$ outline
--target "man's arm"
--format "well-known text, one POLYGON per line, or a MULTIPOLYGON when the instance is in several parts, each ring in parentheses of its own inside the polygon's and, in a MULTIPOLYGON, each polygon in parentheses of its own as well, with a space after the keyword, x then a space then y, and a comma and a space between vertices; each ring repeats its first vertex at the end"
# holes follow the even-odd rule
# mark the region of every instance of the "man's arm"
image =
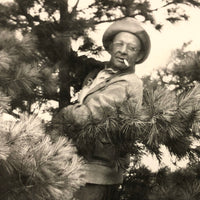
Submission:
POLYGON ((90 116, 91 116, 96 119, 100 119, 101 117, 101 113, 102 109, 107 108, 115 108, 115 105, 122 103, 127 100, 129 99, 129 100, 133 101, 140 106, 142 102, 143 88, 142 82, 139 78, 138 81, 127 81, 123 79, 110 84, 105 86, 103 89, 95 91, 95 92, 87 96, 83 103, 84 104, 76 104, 65 107, 62 112, 70 116, 74 119, 76 123, 83 124, 87 121, 90 116))

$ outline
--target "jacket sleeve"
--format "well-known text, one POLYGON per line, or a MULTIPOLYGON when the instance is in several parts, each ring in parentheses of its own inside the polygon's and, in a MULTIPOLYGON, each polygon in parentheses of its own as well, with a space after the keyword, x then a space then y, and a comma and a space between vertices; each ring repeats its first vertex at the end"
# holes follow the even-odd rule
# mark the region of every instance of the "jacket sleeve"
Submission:
POLYGON ((103 88, 91 94, 85 99, 83 104, 78 104, 68 106, 64 109, 64 113, 67 113, 72 116, 74 120, 78 123, 83 123, 92 115, 93 118, 98 119, 101 117, 101 109, 106 108, 104 107, 110 108, 114 108, 115 104, 121 103, 129 99, 129 100, 134 101, 137 105, 141 106, 142 103, 143 87, 142 81, 139 79, 128 81, 124 79, 122 79, 107 85, 103 88))

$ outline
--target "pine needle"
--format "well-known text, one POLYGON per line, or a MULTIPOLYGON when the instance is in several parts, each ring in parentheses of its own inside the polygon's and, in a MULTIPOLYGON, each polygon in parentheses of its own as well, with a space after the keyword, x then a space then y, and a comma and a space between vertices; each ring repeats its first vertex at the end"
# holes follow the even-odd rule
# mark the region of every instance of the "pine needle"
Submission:
MULTIPOLYGON (((34 199, 49 200, 71 199, 75 191, 81 186, 85 184, 85 181, 83 177, 84 173, 84 161, 78 156, 76 148, 73 145, 67 138, 60 137, 53 143, 49 136, 45 135, 43 125, 42 127, 41 120, 36 116, 30 116, 25 114, 20 116, 20 120, 7 123, 1 128, 5 141, 1 139, 0 148, 0 159, 4 161, 4 168, 0 167, 0 172, 12 178, 6 178, 6 182, 0 182, 4 189, 7 187, 7 192, 3 194, 5 200, 10 198, 17 199, 30 200, 34 199)), ((1 199, 4 198, 0 194, 1 199)))
POLYGON ((5 161, 9 155, 10 153, 10 149, 8 145, 7 146, 5 138, 1 138, 0 143, 0 160, 4 160, 5 161))
POLYGON ((200 84, 196 84, 195 87, 194 87, 189 91, 188 92, 181 95, 179 95, 179 100, 178 98, 179 102, 178 103, 180 111, 187 115, 187 116, 190 115, 190 114, 193 110, 195 106, 200 100, 200 84))
POLYGON ((9 70, 10 66, 11 66, 12 60, 13 58, 6 52, 2 50, 0 52, 0 71, 5 70, 9 70))

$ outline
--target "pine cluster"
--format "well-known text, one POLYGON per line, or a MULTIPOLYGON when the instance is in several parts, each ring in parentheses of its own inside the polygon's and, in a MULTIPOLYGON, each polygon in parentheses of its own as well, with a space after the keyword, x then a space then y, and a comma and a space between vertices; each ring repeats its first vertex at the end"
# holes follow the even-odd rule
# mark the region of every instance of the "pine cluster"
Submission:
POLYGON ((149 200, 155 200, 159 199, 164 200, 171 199, 182 200, 187 199, 194 200, 198 200, 200 197, 200 179, 199 174, 200 176, 199 169, 199 163, 196 163, 195 165, 177 170, 175 172, 171 172, 165 168, 161 169, 158 173, 154 175, 155 179, 155 184, 152 190, 149 194, 149 200))
POLYGON ((187 168, 181 168, 176 170, 172 172, 168 167, 160 168, 157 172, 153 172, 143 166, 139 168, 132 168, 125 178, 122 186, 119 191, 120 193, 120 200, 131 200, 135 199, 140 200, 175 200, 173 199, 180 200, 199 200, 200 196, 200 171, 199 162, 198 162, 192 166, 188 166, 187 168))
POLYGON ((178 94, 175 92, 162 87, 150 90, 149 89, 144 91, 143 105, 140 109, 133 101, 128 100, 120 104, 116 104, 110 107, 99 109, 101 117, 95 120, 95 116, 90 116, 89 119, 82 124, 77 124, 71 115, 71 113, 63 112, 56 123, 60 128, 59 132, 73 139, 79 149, 91 151, 93 148, 94 141, 104 137, 114 145, 118 149, 131 154, 138 155, 145 151, 155 154, 160 161, 162 154, 159 148, 163 145, 169 149, 169 152, 175 155, 179 158, 181 158, 189 154, 192 156, 194 152, 192 148, 192 139, 199 139, 199 114, 200 108, 199 104, 200 96, 200 86, 198 83, 196 86, 186 93, 178 94))
POLYGON ((53 81, 52 71, 47 67, 47 63, 45 60, 37 50, 36 45, 37 47, 38 42, 36 38, 33 34, 26 34, 22 36, 19 32, 11 31, 7 29, 0 29, 0 89, 5 95, 10 97, 11 110, 18 108, 22 111, 30 112, 30 107, 34 102, 43 101, 47 99, 54 94, 56 94, 55 77, 53 81))
POLYGON ((34 86, 40 82, 39 77, 39 68, 37 68, 35 48, 35 43, 36 41, 34 37, 30 35, 26 35, 23 39, 17 39, 15 32, 6 29, 0 31, 0 69, 1 73, 0 80, 1 87, 9 96, 16 97, 20 94, 25 93, 29 95, 33 93, 34 86))
POLYGON ((40 200, 52 200, 71 199, 74 193, 80 186, 84 184, 84 180, 82 177, 84 173, 84 162, 77 154, 76 149, 68 139, 63 137, 60 137, 53 143, 50 137, 44 134, 44 128, 39 118, 35 116, 30 116, 23 114, 19 120, 11 121, 5 121, 1 124, 0 129, 1 138, 0 145, 0 159, 1 163, 0 168, 0 199, 3 200, 11 199, 16 200, 31 200, 35 199, 40 200))

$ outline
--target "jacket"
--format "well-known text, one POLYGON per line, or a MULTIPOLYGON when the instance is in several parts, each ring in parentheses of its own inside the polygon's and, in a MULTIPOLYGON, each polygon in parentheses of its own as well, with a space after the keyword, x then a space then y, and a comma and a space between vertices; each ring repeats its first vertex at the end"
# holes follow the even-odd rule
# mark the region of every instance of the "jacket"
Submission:
MULTIPOLYGON (((88 119, 89 115, 91 115, 95 118, 99 118, 99 112, 102 107, 112 107, 116 103, 121 103, 127 100, 127 98, 131 99, 139 105, 142 103, 143 87, 142 81, 140 80, 132 70, 127 70, 129 71, 120 72, 110 76, 100 83, 95 86, 90 90, 87 93, 82 100, 82 103, 78 103, 74 105, 69 106, 65 108, 67 112, 69 112, 77 122, 82 123, 88 119)), ((86 163, 87 161, 86 174, 86 183, 101 184, 107 185, 110 184, 118 184, 122 183, 123 179, 124 168, 128 167, 129 161, 129 155, 125 154, 125 155, 120 152, 117 152, 114 146, 104 138, 100 140, 96 140, 95 145, 94 151, 89 154, 85 155, 86 163)), ((89 75, 84 82, 84 85, 86 85, 96 78, 95 77, 99 72, 95 73, 89 74, 89 75)))

